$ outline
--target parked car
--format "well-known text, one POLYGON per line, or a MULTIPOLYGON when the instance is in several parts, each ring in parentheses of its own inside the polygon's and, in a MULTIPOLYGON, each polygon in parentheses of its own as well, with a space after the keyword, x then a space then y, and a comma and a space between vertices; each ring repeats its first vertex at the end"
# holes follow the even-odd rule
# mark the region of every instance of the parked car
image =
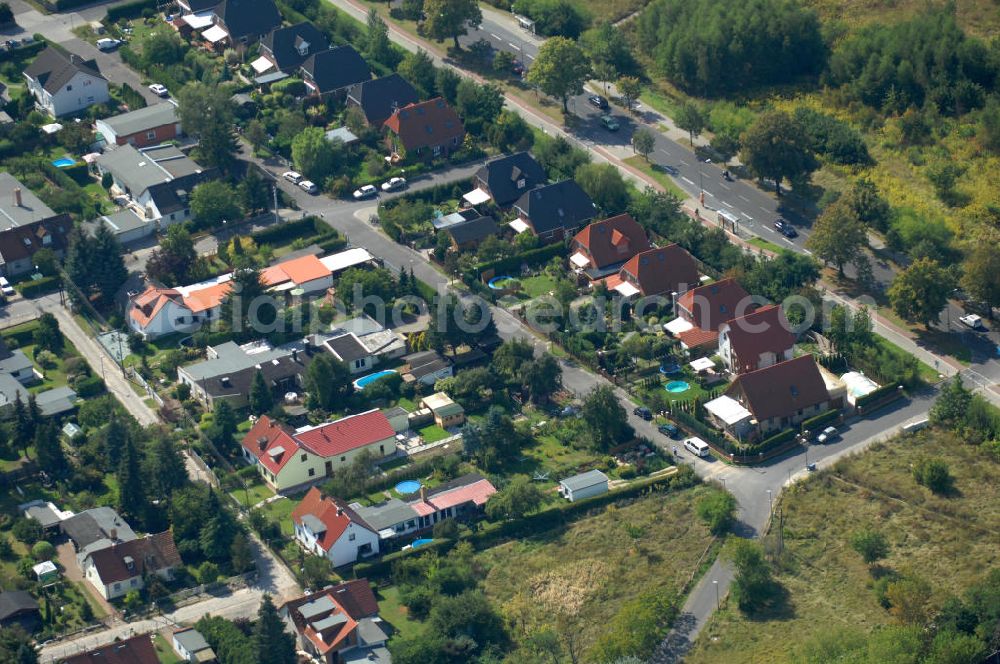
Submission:
POLYGON ((794 238, 798 236, 796 229, 791 224, 791 223, 779 217, 774 223, 774 228, 780 232, 784 236, 788 238, 794 238))
POLYGON ((304 177, 299 173, 294 171, 287 171, 282 174, 282 178, 294 184, 298 184, 304 177))
POLYGON ((8 281, 6 277, 0 277, 0 292, 5 296, 9 297, 15 295, 15 290, 8 281))
POLYGON ((654 419, 651 410, 646 407, 640 406, 633 409, 633 414, 638 416, 647 421, 654 419))
POLYGON ((816 441, 821 444, 831 442, 837 438, 839 434, 836 428, 832 426, 828 426, 817 436, 816 441))
POLYGON ((609 108, 609 104, 607 99, 600 95, 592 95, 588 97, 588 102, 592 105, 599 109, 604 110, 609 108))
POLYGON ((609 115, 603 115, 600 120, 601 124, 608 130, 614 132, 620 130, 620 124, 613 116, 609 115))
POLYGON ((658 431, 662 434, 667 436, 671 438, 676 438, 679 432, 678 428, 672 424, 667 423, 658 426, 658 431))
POLYGON ((373 185, 364 185, 352 193, 355 200, 362 200, 377 195, 378 191, 373 185))
POLYGON ((124 43, 120 40, 112 38, 103 38, 96 41, 96 46, 99 50, 107 52, 108 51, 112 51, 124 43))
POLYGON ((318 194, 319 190, 316 184, 309 180, 301 180, 298 184, 299 187, 308 193, 314 195, 318 194))
POLYGON ((524 65, 519 61, 515 60, 512 64, 511 70, 513 74, 519 77, 523 76, 525 69, 524 65))
POLYGON ((408 185, 405 179, 401 177, 394 177, 381 184, 382 191, 388 192, 403 189, 408 185))
POLYGON ((975 314, 966 314, 958 318, 961 323, 974 330, 981 330, 985 329, 981 317, 975 314))
POLYGON ((168 88, 161 84, 155 83, 148 86, 150 91, 157 95, 161 97, 165 97, 169 96, 168 88))

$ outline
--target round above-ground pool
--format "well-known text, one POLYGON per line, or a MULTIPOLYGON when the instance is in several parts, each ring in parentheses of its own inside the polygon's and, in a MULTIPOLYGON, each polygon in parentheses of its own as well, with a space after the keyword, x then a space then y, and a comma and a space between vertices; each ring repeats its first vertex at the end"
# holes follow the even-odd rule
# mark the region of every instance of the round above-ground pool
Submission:
POLYGON ((413 494, 419 491, 422 485, 422 483, 418 480, 406 480, 398 483, 395 487, 396 491, 401 494, 413 494))
POLYGON ((669 381, 665 386, 666 391, 673 393, 680 393, 686 391, 690 389, 690 385, 685 381, 669 381))
POLYGON ((73 166, 77 163, 75 160, 69 157, 65 157, 58 159, 54 160, 50 163, 55 166, 59 168, 65 168, 73 166))
POLYGON ((421 538, 413 541, 411 545, 412 548, 415 549, 433 542, 433 539, 427 538, 421 538))
POLYGON ((353 386, 359 390, 363 389, 368 385, 386 376, 398 373, 396 370, 383 370, 365 376, 354 381, 353 386))
POLYGON ((510 276, 504 275, 495 277, 489 280, 488 287, 493 290, 506 290, 515 286, 519 283, 518 280, 510 276))

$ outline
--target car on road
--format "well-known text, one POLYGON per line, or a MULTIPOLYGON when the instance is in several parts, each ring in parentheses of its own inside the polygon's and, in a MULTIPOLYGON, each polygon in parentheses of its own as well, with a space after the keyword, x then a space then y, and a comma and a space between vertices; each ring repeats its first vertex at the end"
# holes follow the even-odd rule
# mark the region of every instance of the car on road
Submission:
POLYGON ((652 413, 650 409, 642 406, 638 406, 633 410, 633 414, 640 417, 644 420, 649 421, 653 419, 652 413))
POLYGON ((592 95, 588 97, 588 102, 593 106, 599 109, 605 110, 609 108, 609 104, 607 99, 600 95, 592 95))
POLYGON ((5 296, 9 297, 15 295, 15 290, 6 278, 7 277, 0 277, 0 292, 5 296))
POLYGON ((774 223, 774 228, 787 238, 794 238, 798 236, 797 231, 791 223, 779 217, 774 223))
POLYGON ((121 46, 124 42, 120 40, 112 38, 103 38, 97 40, 95 45, 100 50, 105 52, 112 51, 121 46))
POLYGON ((389 192, 403 189, 408 185, 405 179, 401 177, 394 177, 381 184, 382 191, 389 192))
POLYGON ((839 434, 836 428, 832 426, 828 426, 819 433, 816 438, 816 442, 820 444, 824 444, 832 441, 839 437, 839 434))
POLYGON ((974 330, 981 330, 985 329, 981 316, 974 314, 966 314, 958 318, 961 323, 974 330))
POLYGON ((668 423, 657 426, 658 432, 671 438, 676 438, 679 432, 678 428, 672 424, 668 423))
POLYGON ((319 190, 316 184, 309 180, 302 180, 297 183, 300 188, 306 192, 312 195, 318 194, 319 190))
POLYGON ((608 130, 614 132, 620 130, 620 124, 613 116, 609 115, 603 115, 600 120, 601 124, 608 130))
POLYGON ((298 184, 304 178, 300 173, 293 171, 287 171, 282 174, 282 178, 294 184, 298 184))
POLYGON ((373 185, 364 185, 353 192, 353 198, 356 200, 362 200, 377 195, 378 191, 373 185))
POLYGON ((155 94, 161 97, 165 97, 169 96, 168 90, 163 84, 155 83, 148 86, 149 90, 155 94))

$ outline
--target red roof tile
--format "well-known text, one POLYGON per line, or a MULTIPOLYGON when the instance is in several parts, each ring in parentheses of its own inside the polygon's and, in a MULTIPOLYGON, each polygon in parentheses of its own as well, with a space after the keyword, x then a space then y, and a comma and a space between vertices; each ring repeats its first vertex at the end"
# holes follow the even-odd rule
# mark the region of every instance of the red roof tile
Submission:
POLYGON ((781 308, 776 305, 767 305, 745 316, 728 321, 725 325, 725 332, 729 337, 732 354, 732 368, 737 374, 755 370, 761 354, 769 352, 779 355, 794 346, 796 336, 791 331, 790 326, 781 308))
POLYGON ((792 416, 799 410, 813 406, 829 400, 829 394, 819 369, 812 355, 805 355, 761 369, 740 375, 727 390, 726 394, 739 400, 753 415, 758 422, 776 418, 792 416))
POLYGON ((678 340, 688 349, 692 349, 702 346, 716 343, 718 338, 718 333, 714 330, 705 330, 698 327, 694 327, 689 330, 682 332, 677 335, 678 340))
POLYGON ((337 542, 353 521, 359 527, 367 528, 351 509, 336 499, 326 496, 317 488, 313 486, 292 512, 293 522, 301 525, 303 516, 312 515, 323 523, 326 529, 319 540, 319 544, 324 551, 328 551, 337 542))
POLYGON ((571 243, 571 253, 580 248, 586 249, 583 254, 591 259, 591 268, 597 269, 626 261, 638 253, 649 249, 650 245, 644 229, 628 214, 623 214, 592 223, 578 232, 571 243))
POLYGON ((264 270, 261 275, 264 283, 270 287, 277 286, 290 280, 297 285, 301 285, 311 281, 331 276, 331 270, 324 265, 317 256, 311 254, 274 265, 264 270))
POLYGON ((396 110, 385 122, 384 126, 398 136, 404 147, 408 150, 444 145, 464 136, 465 132, 462 122, 458 115, 442 98, 438 97, 427 101, 408 105, 396 110))
POLYGON ((170 530, 125 542, 118 542, 109 547, 92 552, 89 556, 97 570, 103 583, 108 584, 119 582, 138 576, 144 576, 181 565, 181 561, 170 530), (131 558, 132 569, 129 569, 126 558, 131 558))
POLYGON ((378 605, 367 579, 357 579, 340 584, 287 602, 280 607, 282 611, 287 611, 297 631, 312 643, 322 655, 334 650, 356 629, 358 621, 378 614, 378 605), (328 631, 323 639, 300 612, 300 607, 325 597, 329 598, 333 605, 332 610, 321 613, 312 618, 312 623, 331 615, 343 614, 345 620, 328 631))
POLYGON ((293 436, 303 447, 322 457, 335 456, 385 439, 394 438, 395 432, 385 415, 378 408, 364 413, 353 415, 303 431, 297 431, 293 436))
POLYGON ((264 467, 276 475, 298 450, 298 445, 292 436, 293 431, 289 428, 270 419, 267 415, 263 415, 247 433, 244 437, 242 443, 243 447, 256 457, 264 467))
POLYGON ((683 292, 699 284, 699 275, 696 262, 686 250, 676 243, 642 252, 627 261, 619 273, 623 280, 630 281, 625 275, 633 275, 642 296, 667 295, 673 292, 683 292))

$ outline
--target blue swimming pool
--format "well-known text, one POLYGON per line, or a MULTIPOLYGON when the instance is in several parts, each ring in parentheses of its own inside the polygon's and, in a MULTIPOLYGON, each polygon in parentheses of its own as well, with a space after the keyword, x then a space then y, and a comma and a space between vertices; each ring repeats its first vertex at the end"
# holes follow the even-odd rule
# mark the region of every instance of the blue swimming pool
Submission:
POLYGON ((73 166, 76 164, 75 160, 69 157, 65 157, 58 159, 51 162, 53 165, 59 168, 65 168, 73 166))
POLYGON ((689 383, 682 381, 671 381, 666 384, 665 388, 668 392, 675 393, 680 393, 688 390, 690 387, 689 383))
POLYGON ((514 277, 506 276, 498 276, 489 280, 488 287, 493 290, 502 290, 510 288, 517 284, 518 282, 514 277))
POLYGON ((395 485, 395 490, 399 493, 404 495, 409 494, 413 494, 419 491, 422 485, 422 483, 418 480, 404 480, 395 485))
POLYGON ((430 543, 433 542, 433 539, 426 538, 423 538, 412 541, 411 547, 415 549, 430 543))
POLYGON ((365 376, 356 380, 353 384, 356 389, 363 389, 373 382, 390 375, 398 373, 396 370, 383 370, 365 376))

